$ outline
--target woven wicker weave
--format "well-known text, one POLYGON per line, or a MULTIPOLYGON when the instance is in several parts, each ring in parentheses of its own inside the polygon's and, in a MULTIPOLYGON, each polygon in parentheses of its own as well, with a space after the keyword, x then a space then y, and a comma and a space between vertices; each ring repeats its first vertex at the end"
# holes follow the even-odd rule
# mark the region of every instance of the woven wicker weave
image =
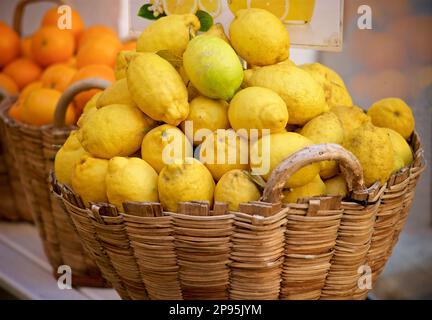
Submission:
POLYGON ((216 203, 212 211, 206 202, 178 203, 178 213, 163 212, 160 203, 124 203, 125 213, 119 213, 114 206, 107 204, 93 204, 91 210, 85 208, 81 199, 68 187, 53 181, 55 189, 59 192, 83 243, 102 271, 123 299, 355 299, 366 299, 368 288, 359 286, 364 266, 370 267, 373 282, 379 276, 395 245, 405 222, 413 199, 417 180, 425 168, 424 154, 416 133, 411 140, 415 156, 413 164, 392 176, 384 187, 377 183, 367 190, 363 186, 363 174, 359 163, 353 155, 337 145, 319 145, 306 148, 285 160, 273 173, 267 184, 262 201, 242 204, 237 212, 228 212, 226 204, 216 203), (331 196, 301 199, 297 204, 280 205, 280 196, 284 183, 290 175, 306 164, 324 160, 338 160, 352 192, 348 201, 341 201, 341 197, 331 196))
POLYGON ((53 166, 56 153, 74 128, 64 126, 64 118, 65 110, 76 94, 94 88, 104 89, 111 83, 100 79, 87 79, 70 86, 64 93, 58 104, 55 117, 56 121, 54 126, 48 126, 40 127, 23 124, 13 120, 7 115, 8 107, 4 110, 3 115, 6 136, 9 143, 8 148, 14 157, 14 164, 18 170, 22 187, 15 194, 28 200, 29 208, 26 212, 31 212, 44 246, 44 250, 53 269, 53 273, 57 276, 57 268, 61 265, 69 265, 73 271, 73 284, 79 286, 105 286, 106 282, 101 275, 99 269, 90 257, 84 250, 61 200, 55 194, 50 192, 50 185, 48 181, 49 174, 53 166))

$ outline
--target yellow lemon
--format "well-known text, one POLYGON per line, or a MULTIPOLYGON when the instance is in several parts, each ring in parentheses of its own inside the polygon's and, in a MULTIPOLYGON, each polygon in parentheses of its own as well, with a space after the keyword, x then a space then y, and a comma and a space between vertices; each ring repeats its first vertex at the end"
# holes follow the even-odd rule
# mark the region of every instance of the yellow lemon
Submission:
POLYGON ((342 124, 344 130, 345 138, 354 130, 360 127, 365 124, 370 122, 370 117, 360 108, 356 106, 333 106, 330 111, 336 115, 342 124))
POLYGON ((249 87, 238 92, 231 101, 230 103, 228 115, 232 128, 237 131, 241 129, 245 130, 249 133, 251 129, 258 129, 260 138, 263 129, 268 129, 272 133, 280 132, 284 130, 288 122, 289 116, 287 107, 283 99, 276 93, 270 89, 258 87, 249 87))
POLYGON ((128 202, 158 202, 159 198, 158 197, 157 184, 158 176, 156 172, 148 163, 141 159, 137 158, 133 158, 113 157, 108 164, 108 169, 106 177, 106 190, 108 201, 116 206, 119 211, 124 212, 123 203, 128 202))
POLYGON ((228 130, 219 129, 206 137, 204 142, 199 146, 199 159, 208 169, 211 173, 214 179, 217 181, 227 172, 236 169, 247 170, 249 166, 248 155, 248 141, 237 135, 232 129, 228 130))
POLYGON ((154 22, 142 32, 137 42, 137 52, 146 52, 155 53, 159 51, 166 50, 181 58, 190 40, 190 32, 192 31, 197 32, 200 28, 200 23, 198 18, 193 14, 185 14, 177 13, 174 15, 170 15, 159 19, 154 22))
POLYGON ((146 161, 158 172, 159 172, 168 164, 177 159, 182 159, 193 156, 193 149, 191 144, 181 130, 173 126, 166 124, 155 128, 146 134, 142 142, 141 151, 142 159, 146 161))
POLYGON ((218 129, 226 129, 231 128, 228 119, 228 103, 223 100, 214 100, 201 96, 199 96, 190 102, 190 112, 186 120, 182 124, 182 128, 185 133, 188 126, 193 126, 193 134, 194 144, 196 145, 202 142, 205 136, 212 133, 218 129))
POLYGON ((252 201, 257 201, 260 199, 261 195, 260 191, 255 183, 248 177, 246 173, 241 170, 233 170, 224 174, 221 178, 217 184, 215 189, 214 200, 218 202, 223 202, 228 203, 229 210, 234 211, 238 210, 240 204, 245 203, 252 201))
POLYGON ((358 159, 363 169, 365 183, 367 188, 379 180, 383 184, 387 181, 394 169, 394 153, 391 141, 387 133, 381 128, 375 127, 370 123, 368 123, 352 131, 344 141, 344 147, 353 153, 358 159))
POLYGON ((394 172, 398 171, 402 168, 409 165, 413 162, 413 156, 412 151, 406 140, 397 132, 391 129, 383 128, 389 137, 391 141, 394 152, 395 158, 395 163, 394 172))
POLYGON ((78 138, 85 150, 93 156, 105 159, 110 159, 116 156, 128 156, 134 154, 140 147, 145 134, 154 126, 154 122, 143 114, 139 109, 133 106, 126 105, 114 104, 97 110, 92 116, 88 118, 78 132, 78 138))
POLYGON ((289 10, 288 14, 284 20, 284 22, 300 21, 306 23, 310 22, 312 19, 314 11, 315 5, 315 0, 289 0, 289 10))
MULTIPOLYGON (((342 145, 344 138, 344 131, 341 123, 337 116, 333 113, 327 112, 315 118, 310 121, 300 130, 300 134, 308 138, 317 144, 328 143, 333 143, 342 145)), ((339 169, 338 164, 334 161, 325 161, 320 163, 321 167, 320 175, 323 179, 327 179, 332 177, 338 173, 339 169)))
POLYGON ((317 116, 329 110, 325 97, 324 91, 317 81, 313 79, 309 73, 297 67, 286 64, 282 64, 247 70, 245 73, 245 86, 255 86, 267 88, 277 93, 285 102, 287 106, 289 115, 288 124, 299 125, 303 125, 317 116))
POLYGON ((301 198, 307 198, 312 197, 321 196, 326 194, 326 187, 324 183, 318 174, 313 180, 305 185, 287 190, 284 190, 283 193, 284 198, 281 200, 285 203, 296 203, 301 198))
POLYGON ((103 159, 99 159, 84 155, 75 166, 72 177, 72 188, 82 199, 85 205, 89 207, 89 202, 107 202, 106 187, 105 179, 106 177, 108 166, 108 160, 103 159))
POLYGON ((116 80, 120 80, 127 77, 127 69, 132 58, 136 56, 138 56, 142 53, 139 53, 134 50, 130 51, 120 51, 120 52, 117 56, 114 71, 116 80))
POLYGON ((155 54, 151 53, 144 53, 133 58, 127 70, 127 82, 130 94, 137 105, 141 110, 153 119, 159 121, 163 121, 171 125, 177 126, 186 119, 189 112, 188 93, 185 85, 181 77, 174 67, 167 61, 155 54))
POLYGON ((72 179, 72 174, 75 168, 75 166, 80 160, 82 156, 87 154, 78 140, 76 135, 77 133, 76 131, 72 131, 67 139, 56 155, 54 164, 55 174, 58 181, 63 184, 71 185, 72 179))
POLYGON ((321 85, 324 90, 326 96, 326 100, 330 108, 334 106, 352 106, 353 102, 351 97, 342 78, 332 69, 319 63, 313 63, 309 64, 305 64, 299 67, 306 71, 321 85))
POLYGON ((223 25, 219 23, 215 23, 217 24, 212 25, 209 30, 204 34, 206 35, 215 36, 223 40, 229 44, 230 44, 230 41, 227 36, 224 29, 223 25))
POLYGON ((290 37, 287 31, 281 21, 275 16, 266 10, 260 9, 244 9, 236 12, 235 17, 230 26, 230 37, 231 43, 237 53, 251 65, 262 66, 271 65, 285 60, 289 58, 290 37))
POLYGON ((164 12, 168 15, 179 15, 189 13, 195 13, 197 9, 198 4, 198 0, 162 0, 163 4, 164 12))
POLYGON ((324 181, 324 183, 326 187, 326 194, 329 195, 334 195, 341 196, 344 198, 348 195, 348 191, 346 181, 343 175, 338 175, 330 179, 324 181))
POLYGON ((96 103, 99 98, 102 94, 104 92, 99 92, 90 99, 85 106, 81 115, 77 122, 77 126, 81 128, 90 116, 91 117, 97 110, 96 103))
MULTIPOLYGON (((285 159, 294 153, 314 143, 311 140, 297 133, 289 132, 284 132, 282 133, 276 133, 262 137, 253 147, 251 151, 250 161, 252 170, 256 173, 259 168, 262 172, 262 176, 267 180, 269 179, 273 170, 285 159)), ((314 163, 303 168, 291 176, 286 185, 287 188, 294 188, 302 186, 310 182, 319 174, 320 166, 318 163, 314 163)))
POLYGON ((379 127, 388 128, 392 129, 402 135, 405 139, 409 139, 414 130, 415 126, 415 120, 412 111, 408 105, 402 100, 398 98, 387 98, 376 102, 372 105, 368 111, 368 114, 371 118, 373 124, 379 127))
POLYGON ((208 201, 212 206, 215 184, 211 174, 205 166, 197 160, 192 158, 187 158, 184 160, 177 160, 172 164, 166 165, 159 175, 158 184, 159 199, 165 210, 176 212, 178 202, 199 201, 208 201))
POLYGON ((127 83, 127 79, 116 80, 112 85, 105 89, 99 97, 96 102, 96 106, 98 109, 105 106, 113 104, 124 104, 134 106, 135 104, 129 92, 127 83))

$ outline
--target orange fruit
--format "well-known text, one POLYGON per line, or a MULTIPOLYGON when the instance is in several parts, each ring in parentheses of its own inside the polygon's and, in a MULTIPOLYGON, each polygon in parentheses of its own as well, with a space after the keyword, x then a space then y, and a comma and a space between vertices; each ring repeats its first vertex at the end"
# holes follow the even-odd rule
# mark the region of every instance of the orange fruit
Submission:
POLYGON ((96 64, 103 64, 113 68, 115 64, 117 55, 120 51, 122 46, 119 40, 109 35, 103 35, 95 39, 88 42, 79 49, 77 56, 77 65, 78 69, 82 68, 89 65, 96 64))
MULTIPOLYGON (((93 78, 99 78, 104 79, 111 82, 115 82, 115 75, 113 69, 105 65, 99 65, 90 65, 78 70, 78 71, 72 79, 71 84, 84 79, 93 78)), ((102 90, 92 89, 81 93, 76 96, 74 100, 76 111, 78 117, 80 115, 84 107, 91 98, 96 94, 102 90)))
MULTIPOLYGON (((84 30, 85 26, 84 22, 78 11, 72 8, 71 12, 72 24, 72 29, 70 29, 77 43, 79 38, 84 30)), ((57 27, 58 23, 58 19, 63 15, 58 13, 58 7, 53 7, 46 12, 41 22, 41 26, 53 26, 57 27)))
POLYGON ((60 30, 56 27, 52 26, 41 27, 34 35, 33 34, 31 47, 33 56, 35 61, 42 66, 46 67, 47 66, 56 63, 66 62, 73 56, 75 49, 75 44, 73 34, 68 30, 60 30))
POLYGON ((33 37, 29 36, 21 39, 20 48, 21 46, 21 56, 28 59, 33 60, 33 56, 31 48, 32 38, 33 37))
POLYGON ((125 51, 129 51, 136 50, 136 41, 134 40, 132 41, 128 41, 124 43, 123 44, 122 49, 120 50, 125 51))
POLYGON ((20 121, 22 121, 21 116, 22 108, 22 104, 20 101, 16 101, 9 110, 8 113, 9 116, 14 119, 20 121))
POLYGON ((114 38, 118 39, 118 36, 116 32, 112 29, 108 27, 101 25, 95 25, 85 29, 80 38, 78 44, 78 49, 79 49, 87 43, 87 42, 92 41, 102 36, 109 35, 113 37, 114 38))
POLYGON ((42 82, 40 81, 35 81, 37 82, 33 82, 24 87, 20 93, 18 100, 21 101, 25 100, 26 97, 34 90, 42 88, 42 82))
POLYGON ((18 89, 19 90, 17 85, 11 77, 3 73, 0 73, 0 87, 4 89, 9 95, 15 95, 18 93, 18 89))
POLYGON ((72 68, 77 69, 77 63, 75 55, 74 57, 71 57, 65 64, 72 68))
POLYGON ((0 68, 1 68, 8 64, 20 55, 20 42, 18 34, 14 30, 4 23, 5 22, 0 21, 0 68))
POLYGON ((55 89, 61 92, 63 92, 68 86, 77 71, 77 70, 65 64, 54 64, 46 69, 42 75, 41 79, 43 88, 48 88, 55 89))
MULTIPOLYGON (((22 122, 33 125, 40 126, 50 124, 53 122, 54 114, 57 104, 61 97, 61 92, 53 89, 41 88, 31 92, 22 103, 23 103, 20 115, 22 122)), ((66 115, 66 123, 69 125, 75 123, 75 113, 73 107, 69 105, 66 115)))
POLYGON ((23 89, 26 85, 39 79, 42 72, 41 68, 36 64, 32 61, 26 58, 19 58, 6 66, 3 70, 4 73, 11 77, 18 86, 19 89, 23 89))

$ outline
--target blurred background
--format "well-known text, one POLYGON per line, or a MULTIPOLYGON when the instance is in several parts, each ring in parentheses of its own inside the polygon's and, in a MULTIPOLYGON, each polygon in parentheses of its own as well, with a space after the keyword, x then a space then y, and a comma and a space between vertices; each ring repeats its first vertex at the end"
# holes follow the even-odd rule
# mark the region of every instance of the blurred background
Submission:
MULTIPOLYGON (((432 153, 432 43, 430 34, 432 30, 432 0, 344 0, 344 39, 342 52, 320 52, 302 49, 292 49, 291 58, 298 64, 307 62, 318 61, 334 69, 343 77, 355 103, 366 110, 374 102, 385 97, 398 97, 404 99, 413 109, 417 121, 416 128, 423 140, 427 160, 431 163, 432 153), (357 25, 359 17, 358 8, 362 5, 368 5, 372 10, 372 30, 360 30, 357 25)), ((374 296, 379 299, 392 298, 401 299, 432 298, 432 237, 431 170, 428 169, 420 182, 410 217, 399 242, 379 282, 374 285, 374 296)), ((103 24, 117 30, 121 38, 127 38, 129 34, 128 23, 129 16, 127 0, 71 0, 67 2, 78 10, 88 26, 96 24, 103 24)), ((45 11, 54 5, 50 2, 33 4, 26 12, 23 27, 24 35, 30 35, 36 30, 45 11)), ((14 10, 19 0, 0 0, 0 19, 11 25, 14 10)))

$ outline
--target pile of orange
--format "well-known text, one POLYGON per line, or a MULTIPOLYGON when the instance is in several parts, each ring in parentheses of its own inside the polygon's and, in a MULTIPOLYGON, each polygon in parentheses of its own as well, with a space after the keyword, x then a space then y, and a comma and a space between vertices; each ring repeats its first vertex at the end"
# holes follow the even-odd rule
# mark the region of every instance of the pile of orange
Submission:
MULTIPOLYGON (((19 94, 17 101, 9 111, 9 115, 16 120, 27 124, 40 126, 52 123, 55 107, 63 92, 72 84, 80 80, 97 77, 113 82, 115 78, 113 70, 115 63, 116 57, 120 50, 134 50, 135 42, 122 43, 115 31, 105 26, 97 25, 86 28, 83 20, 77 10, 72 10, 72 30, 61 30, 56 26, 59 16, 56 6, 46 12, 37 31, 33 35, 20 39, 19 35, 4 22, 0 21, 0 83, 0 87, 13 96, 19 94)), ((73 124, 78 119, 84 106, 99 90, 90 90, 77 96, 69 108, 67 114, 67 124, 73 124)))

